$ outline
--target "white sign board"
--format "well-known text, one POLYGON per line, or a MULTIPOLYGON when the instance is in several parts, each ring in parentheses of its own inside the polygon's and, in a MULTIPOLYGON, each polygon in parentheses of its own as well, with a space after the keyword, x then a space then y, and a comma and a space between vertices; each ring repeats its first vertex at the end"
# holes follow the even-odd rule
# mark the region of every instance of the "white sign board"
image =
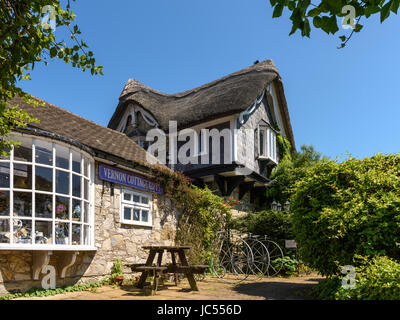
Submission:
POLYGON ((288 248, 297 248, 297 244, 295 240, 285 240, 285 247, 288 248))

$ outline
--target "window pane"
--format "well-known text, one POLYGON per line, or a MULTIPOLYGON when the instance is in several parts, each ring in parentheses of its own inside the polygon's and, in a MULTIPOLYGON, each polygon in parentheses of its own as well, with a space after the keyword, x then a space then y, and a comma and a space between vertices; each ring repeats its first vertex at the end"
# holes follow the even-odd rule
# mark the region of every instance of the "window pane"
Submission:
POLYGON ((140 221, 140 209, 134 209, 133 212, 134 210, 133 219, 135 221, 140 221))
POLYGON ((69 169, 69 149, 58 145, 56 147, 56 166, 60 168, 69 169))
POLYGON ((31 162, 32 162, 32 140, 31 138, 21 137, 16 137, 15 136, 14 141, 20 141, 21 145, 20 146, 16 146, 14 152, 14 160, 18 161, 31 162))
POLYGON ((56 244, 63 245, 68 245, 69 243, 69 224, 67 223, 63 223, 57 222, 55 225, 55 238, 56 244))
POLYGON ((72 202, 73 206, 72 207, 72 220, 75 221, 81 221, 81 206, 82 208, 81 201, 79 200, 73 199, 72 202))
POLYGON ((9 188, 10 186, 10 164, 8 163, 0 163, 0 187, 5 188, 9 188))
POLYGON ((42 218, 52 218, 52 208, 53 196, 51 195, 40 194, 36 193, 35 196, 35 217, 42 218))
POLYGON ((265 155, 265 141, 264 136, 265 132, 264 130, 260 130, 260 154, 261 156, 265 155))
POLYGON ((89 162, 88 158, 85 157, 84 160, 84 176, 88 177, 89 169, 89 162))
POLYGON ((10 239, 10 229, 9 220, 7 219, 0 219, 0 243, 9 243, 10 239))
POLYGON ((73 195, 73 196, 77 197, 81 197, 81 177, 76 175, 73 175, 72 184, 73 182, 72 186, 73 190, 72 189, 73 195))
POLYGON ((57 170, 56 173, 56 193, 69 194, 69 173, 67 172, 57 170))
POLYGON ((136 195, 133 195, 133 202, 140 203, 140 196, 136 195))
POLYGON ((85 200, 89 200, 89 181, 85 179, 84 180, 84 198, 85 200))
POLYGON ((81 173, 81 168, 82 158, 81 154, 73 150, 72 151, 72 169, 74 172, 81 173))
MULTIPOLYGON (((9 160, 10 158, 10 156, 1 155, 0 158, 0 160, 9 160)), ((4 148, 4 151, 10 152, 10 149, 8 148, 4 148)), ((10 135, 9 139, 11 140, 13 139, 10 135)))
POLYGON ((132 219, 131 214, 131 208, 125 207, 124 208, 124 219, 126 220, 130 220, 132 219))
POLYGON ((51 192, 53 191, 52 180, 53 182, 53 170, 50 168, 48 168, 37 166, 35 168, 35 186, 36 190, 46 191, 51 192))
POLYGON ((14 217, 13 221, 14 239, 14 243, 23 244, 31 244, 32 242, 32 233, 31 235, 32 229, 32 222, 33 221, 29 220, 15 219, 14 217))
POLYGON ((80 245, 81 243, 81 225, 76 224, 72 224, 72 245, 80 245))
POLYGON ((276 146, 276 134, 273 134, 273 157, 275 161, 277 157, 276 146))
POLYGON ((84 202, 84 222, 87 223, 89 222, 89 204, 86 202, 84 202))
POLYGON ((16 215, 22 217, 31 217, 32 215, 32 193, 30 192, 14 192, 14 215, 16 215))
POLYGON ((142 221, 144 222, 148 222, 148 215, 149 211, 147 210, 142 210, 142 221))
POLYGON ((149 202, 149 198, 147 197, 142 196, 141 199, 142 204, 148 204, 149 202))
POLYGON ((69 198, 67 197, 56 196, 56 218, 58 219, 65 220, 69 220, 69 198))
POLYGON ((90 243, 90 231, 89 226, 85 225, 84 227, 83 244, 84 245, 89 245, 90 243))
POLYGON ((38 163, 48 165, 53 165, 53 152, 52 143, 46 141, 40 140, 34 140, 35 146, 35 159, 36 163, 38 163))
POLYGON ((131 201, 131 194, 129 193, 124 193, 124 200, 127 201, 131 201))
POLYGON ((38 244, 52 244, 52 222, 50 221, 36 221, 35 224, 35 243, 38 244))
POLYGON ((10 201, 9 191, 0 191, 0 216, 9 216, 10 212, 9 213, 10 201))
POLYGON ((14 164, 14 188, 31 189, 32 189, 32 165, 14 164))
POLYGON ((269 145, 268 143, 269 151, 269 155, 272 159, 273 155, 272 150, 272 132, 269 128, 268 132, 269 138, 269 145))

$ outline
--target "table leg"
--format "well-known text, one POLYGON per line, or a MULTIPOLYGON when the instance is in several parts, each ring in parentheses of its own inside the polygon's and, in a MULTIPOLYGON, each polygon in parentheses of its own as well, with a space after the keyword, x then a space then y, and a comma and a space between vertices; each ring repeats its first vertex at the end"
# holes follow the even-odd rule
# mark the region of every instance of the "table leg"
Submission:
MULTIPOLYGON (((139 281, 137 285, 138 288, 143 288, 144 285, 148 274, 148 271, 143 271, 140 277, 139 281)), ((156 251, 151 249, 147 260, 145 266, 152 266, 152 264, 154 260, 156 253, 156 251)))
POLYGON ((154 270, 154 280, 153 284, 154 294, 156 294, 158 288, 159 276, 159 271, 154 270))
MULTIPOLYGON (((176 268, 177 264, 176 266, 175 252, 173 251, 171 251, 171 258, 173 266, 176 268)), ((179 274, 175 273, 174 274, 175 285, 178 286, 178 275, 179 274)))
MULTIPOLYGON (((196 281, 193 274, 189 269, 186 274, 187 277, 192 291, 199 291, 198 287, 197 286, 196 281)), ((189 264, 187 260, 185 255, 184 250, 179 250, 178 253, 181 263, 184 266, 189 266, 189 264)))
POLYGON ((161 266, 162 263, 163 251, 159 251, 158 253, 157 266, 161 266))

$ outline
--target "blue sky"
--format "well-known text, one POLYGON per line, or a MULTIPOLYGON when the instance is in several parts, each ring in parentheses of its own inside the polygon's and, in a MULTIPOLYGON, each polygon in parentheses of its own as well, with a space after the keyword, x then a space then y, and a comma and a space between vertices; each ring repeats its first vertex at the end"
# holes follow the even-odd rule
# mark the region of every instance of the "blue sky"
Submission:
MULTIPOLYGON (((86 118, 106 126, 117 105, 119 96, 128 78, 134 78, 155 89, 168 93, 175 93, 196 87, 251 65, 256 60, 272 59, 280 71, 283 81, 297 148, 304 144, 312 144, 325 155, 332 158, 350 153, 358 159, 378 153, 399 153, 400 129, 399 121, 400 115, 399 83, 400 65, 398 56, 400 51, 400 39, 397 32, 400 28, 400 19, 393 15, 381 25, 377 17, 361 21, 364 26, 363 31, 353 37, 347 48, 340 50, 335 49, 340 43, 338 36, 350 32, 342 29, 335 37, 313 29, 311 39, 303 38, 298 34, 288 37, 291 27, 288 12, 278 19, 272 19, 272 10, 268 0, 208 0, 196 1, 192 0, 100 1, 87 1, 80 0, 71 3, 83 38, 94 53, 98 64, 104 66, 104 76, 92 76, 59 61, 50 61, 49 66, 37 65, 31 74, 32 80, 19 83, 22 88, 32 94, 86 118)), ((56 36, 64 36, 63 30, 56 29, 56 36)))

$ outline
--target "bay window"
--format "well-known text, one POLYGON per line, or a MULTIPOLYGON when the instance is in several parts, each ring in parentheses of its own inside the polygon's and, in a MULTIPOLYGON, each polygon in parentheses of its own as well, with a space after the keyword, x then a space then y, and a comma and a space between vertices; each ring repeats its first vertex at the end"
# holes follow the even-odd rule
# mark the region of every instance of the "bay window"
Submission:
POLYGON ((90 191, 93 186, 93 161, 90 155, 78 149, 59 142, 54 142, 41 137, 36 137, 16 134, 9 138, 15 141, 21 141, 21 145, 12 149, 9 157, 3 156, 0 160, 0 248, 20 247, 28 249, 46 247, 60 248, 73 247, 93 247, 93 199, 90 191))
POLYGON ((276 163, 277 163, 277 158, 276 137, 276 133, 273 129, 268 126, 259 126, 259 131, 258 144, 259 156, 258 154, 259 159, 269 159, 276 163))

